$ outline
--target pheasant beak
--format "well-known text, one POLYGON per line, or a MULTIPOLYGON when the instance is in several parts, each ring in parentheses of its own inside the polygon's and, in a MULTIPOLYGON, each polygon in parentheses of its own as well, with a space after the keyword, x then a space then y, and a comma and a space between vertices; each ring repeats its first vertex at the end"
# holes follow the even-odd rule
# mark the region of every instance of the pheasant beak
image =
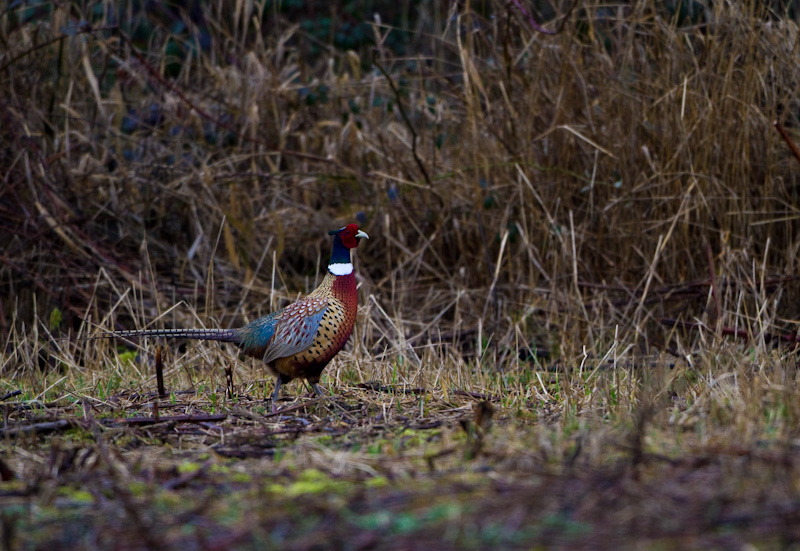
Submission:
POLYGON ((358 238, 364 238, 369 239, 368 233, 367 235, 365 231, 360 230, 356 233, 355 237, 358 238))

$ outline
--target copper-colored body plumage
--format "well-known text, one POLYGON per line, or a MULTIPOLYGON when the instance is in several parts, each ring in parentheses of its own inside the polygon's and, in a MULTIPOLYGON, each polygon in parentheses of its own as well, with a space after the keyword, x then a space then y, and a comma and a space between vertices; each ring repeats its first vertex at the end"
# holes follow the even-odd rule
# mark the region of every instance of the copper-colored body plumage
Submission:
MULTIPOLYGON (((313 384, 318 383, 323 369, 341 349, 349 338, 354 326, 357 312, 357 295, 355 278, 353 274, 338 276, 328 273, 318 288, 304 298, 297 301, 282 311, 281 320, 286 328, 276 330, 275 339, 283 338, 290 343, 297 343, 309 339, 312 343, 302 350, 287 356, 270 357, 280 353, 263 347, 243 348, 244 353, 255 358, 263 359, 274 376, 280 377, 282 384, 298 378, 306 379, 313 384), (313 313, 321 313, 321 318, 315 327, 307 327, 301 322, 313 313)), ((248 325, 240 330, 241 339, 247 342, 248 325)))

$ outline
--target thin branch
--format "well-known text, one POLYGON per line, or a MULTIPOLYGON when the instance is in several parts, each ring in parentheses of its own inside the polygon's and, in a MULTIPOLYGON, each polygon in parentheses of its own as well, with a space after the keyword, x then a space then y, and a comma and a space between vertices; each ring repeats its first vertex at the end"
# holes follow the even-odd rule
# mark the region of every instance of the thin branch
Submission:
POLYGON ((548 30, 541 26, 524 7, 519 0, 514 0, 512 1, 527 19, 532 28, 536 31, 544 34, 553 35, 561 33, 571 13, 577 4, 577 0, 571 6, 564 16, 557 30, 548 30))
POLYGON ((15 396, 22 394, 22 390, 14 390, 0 397, 0 401, 4 401, 15 396))
MULTIPOLYGON (((671 327, 679 327, 689 329, 698 329, 700 330, 707 329, 706 325, 698 322, 692 322, 670 318, 661 318, 659 323, 671 327)), ((785 342, 793 343, 800 342, 800 339, 797 335, 788 333, 775 334, 769 333, 763 333, 764 342, 770 342, 774 340, 779 340, 785 342)), ((747 330, 728 327, 723 327, 720 334, 736 337, 745 340, 749 340, 752 335, 747 330)))
MULTIPOLYGON (((164 417, 142 417, 107 419, 99 421, 102 425, 111 427, 124 426, 138 426, 151 425, 159 423, 201 423, 217 421, 223 421, 227 418, 227 414, 217 414, 215 415, 184 415, 164 417)), ((76 418, 69 418, 13 427, 0 430, 0 434, 11 436, 22 434, 51 432, 68 429, 74 427, 87 427, 97 422, 93 420, 88 422, 84 419, 76 418)))
POLYGON ((412 135, 412 154, 427 184, 431 186, 431 180, 425 167, 417 152, 417 146, 418 136, 416 131, 405 111, 399 91, 391 77, 385 69, 380 64, 376 59, 373 62, 375 66, 385 77, 395 97, 401 116, 412 135))
POLYGON ((89 23, 84 23, 79 29, 72 33, 65 33, 25 51, 15 56, 7 62, 0 68, 0 72, 5 71, 12 65, 21 59, 38 50, 44 48, 61 40, 67 38, 81 34, 91 33, 108 30, 115 30, 119 28, 116 25, 103 27, 93 28, 89 23))
POLYGON ((776 119, 773 123, 774 126, 778 131, 793 153, 796 159, 800 162, 800 151, 786 131, 780 123, 776 119))

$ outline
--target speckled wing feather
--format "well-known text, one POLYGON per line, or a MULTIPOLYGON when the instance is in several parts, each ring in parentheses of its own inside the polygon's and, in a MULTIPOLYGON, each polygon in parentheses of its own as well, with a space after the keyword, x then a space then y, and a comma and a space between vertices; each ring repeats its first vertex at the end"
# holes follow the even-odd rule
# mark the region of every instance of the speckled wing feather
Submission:
POLYGON ((308 296, 286 307, 276 320, 275 333, 270 345, 266 350, 263 361, 269 363, 276 359, 290 356, 304 351, 312 345, 324 314, 328 307, 328 297, 308 296))

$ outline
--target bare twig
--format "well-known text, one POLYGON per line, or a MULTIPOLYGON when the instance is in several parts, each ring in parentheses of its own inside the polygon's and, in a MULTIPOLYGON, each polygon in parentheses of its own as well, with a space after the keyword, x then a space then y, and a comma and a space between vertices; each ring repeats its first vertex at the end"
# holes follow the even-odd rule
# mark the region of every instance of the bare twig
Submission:
POLYGON ((711 290, 715 309, 715 322, 721 321, 722 313, 721 301, 720 299, 717 284, 713 254, 710 244, 706 241, 705 248, 709 270, 711 290))
POLYGON ((375 66, 385 77, 395 97, 401 116, 412 135, 412 154, 418 167, 429 187, 431 184, 431 180, 423 163, 417 152, 418 135, 405 110, 400 93, 395 84, 393 79, 377 60, 376 58, 373 62, 375 66))
POLYGON ((356 385, 357 387, 378 392, 382 392, 404 394, 426 394, 426 389, 421 387, 409 388, 400 387, 396 385, 385 385, 375 381, 369 381, 367 382, 356 385))
POLYGON ((155 368, 157 384, 157 388, 158 396, 162 397, 166 396, 163 373, 163 347, 160 345, 156 347, 155 356, 155 368))
POLYGON ((526 17, 531 26, 538 32, 545 34, 555 34, 558 32, 549 30, 542 27, 528 12, 524 7, 519 0, 513 0, 513 2, 517 7, 526 17))
POLYGON ((106 26, 94 28, 89 23, 85 23, 78 29, 74 33, 62 34, 22 52, 9 60, 0 69, 0 71, 5 71, 12 65, 21 59, 39 50, 66 38, 80 34, 93 33, 110 30, 114 30, 119 29, 117 25, 106 26))
POLYGON ((79 419, 62 419, 60 420, 38 423, 16 427, 10 427, 3 429, 0 433, 11 436, 22 434, 35 433, 43 433, 67 429, 76 426, 82 425, 83 421, 79 419))
POLYGON ((22 390, 14 390, 0 397, 0 401, 4 401, 15 396, 22 394, 22 390))
POLYGON ((119 418, 108 420, 104 420, 102 424, 113 425, 125 425, 140 426, 164 423, 201 423, 221 421, 227 419, 227 414, 214 414, 210 415, 183 415, 175 416, 145 417, 119 418))
MULTIPOLYGON (((660 323, 667 326, 676 327, 674 326, 690 329, 698 329, 700 330, 708 328, 703 324, 698 322, 692 322, 670 318, 660 318, 660 323)), ((792 343, 800 342, 800 338, 794 334, 786 333, 780 334, 764 333, 763 335, 765 342, 771 342, 775 340, 792 343)), ((724 335, 733 336, 743 339, 748 340, 751 338, 751 333, 744 329, 737 329, 729 327, 722 327, 720 332, 724 335)))
POLYGON ((304 408, 315 404, 319 402, 322 398, 315 398, 295 405, 280 409, 274 412, 269 413, 261 415, 263 418, 267 418, 277 416, 304 408))
MULTIPOLYGON (((227 414, 217 414, 215 415, 190 415, 147 417, 140 417, 109 419, 104 419, 99 422, 105 426, 141 426, 165 423, 201 423, 226 420, 227 414)), ((0 431, 0 434, 14 436, 19 434, 52 432, 77 427, 82 427, 86 428, 98 421, 93 419, 88 420, 77 418, 68 418, 58 420, 6 428, 0 431)))
POLYGON ((452 391, 457 395, 465 396, 474 398, 485 401, 499 401, 499 398, 492 395, 458 389, 452 391))
POLYGON ((780 123, 776 119, 773 123, 774 126, 780 134, 792 152, 795 158, 800 162, 800 150, 780 123))

